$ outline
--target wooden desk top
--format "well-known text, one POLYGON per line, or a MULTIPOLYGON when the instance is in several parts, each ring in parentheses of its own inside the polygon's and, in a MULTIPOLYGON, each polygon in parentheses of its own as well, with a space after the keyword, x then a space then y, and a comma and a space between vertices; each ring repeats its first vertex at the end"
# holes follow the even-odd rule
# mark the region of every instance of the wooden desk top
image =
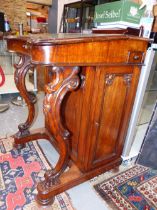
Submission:
MULTIPOLYGON (((94 63, 98 65, 106 63, 128 63, 128 53, 135 51, 139 51, 143 54, 145 50, 148 43, 148 39, 140 38, 136 36, 132 36, 115 34, 110 35, 108 34, 65 34, 61 34, 35 34, 27 36, 7 36, 6 38, 9 51, 13 51, 18 53, 25 54, 29 55, 31 58, 31 62, 35 64, 58 65, 73 65, 86 66, 94 63)), ((141 63, 141 60, 135 60, 136 63, 141 63)))
POLYGON ((120 34, 90 34, 72 33, 62 33, 58 34, 32 34, 25 36, 7 36, 6 39, 21 40, 27 40, 27 42, 32 43, 37 45, 38 44, 48 45, 49 43, 50 45, 57 44, 63 44, 81 42, 89 42, 99 40, 105 41, 106 40, 123 40, 127 39, 142 40, 148 41, 148 39, 141 38, 137 36, 126 35, 120 34))

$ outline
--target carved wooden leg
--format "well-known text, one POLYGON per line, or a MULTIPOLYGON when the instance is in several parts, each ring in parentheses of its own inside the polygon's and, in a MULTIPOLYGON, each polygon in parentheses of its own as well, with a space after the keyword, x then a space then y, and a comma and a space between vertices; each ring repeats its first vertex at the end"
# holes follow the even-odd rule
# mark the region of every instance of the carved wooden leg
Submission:
POLYGON ((37 200, 40 204, 45 205, 46 205, 50 204, 53 200, 53 188, 58 184, 59 180, 58 178, 65 169, 67 166, 69 159, 69 146, 70 132, 66 129, 62 123, 61 114, 60 115, 61 105, 64 97, 69 91, 73 91, 74 90, 79 86, 80 80, 78 75, 79 69, 78 67, 70 67, 64 68, 64 72, 62 67, 53 67, 53 71, 57 74, 55 80, 48 84, 45 89, 46 89, 46 94, 44 102, 44 112, 45 116, 46 124, 49 125, 49 130, 54 137, 56 142, 59 149, 60 156, 58 161, 54 169, 50 170, 45 173, 45 181, 38 184, 38 188, 37 186, 38 191, 37 200))
POLYGON ((25 123, 19 125, 18 127, 19 131, 14 135, 15 143, 16 146, 20 148, 20 143, 21 145, 20 139, 21 139, 26 136, 29 135, 29 128, 33 121, 35 114, 35 110, 34 105, 36 101, 36 97, 28 92, 26 88, 25 82, 25 78, 28 71, 32 66, 30 61, 30 57, 28 56, 21 56, 18 64, 15 64, 15 72, 14 77, 16 86, 20 93, 21 97, 23 97, 28 106, 29 114, 28 112, 28 117, 25 123))

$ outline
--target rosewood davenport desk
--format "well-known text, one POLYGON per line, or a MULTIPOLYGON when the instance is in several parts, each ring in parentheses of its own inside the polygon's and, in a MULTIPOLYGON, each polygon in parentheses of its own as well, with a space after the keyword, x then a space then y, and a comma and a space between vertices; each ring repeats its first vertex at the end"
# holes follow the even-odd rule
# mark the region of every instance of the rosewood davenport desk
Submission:
POLYGON ((37 187, 38 192, 36 201, 42 205, 47 205, 52 203, 55 195, 64 191, 95 176, 120 164, 123 146, 135 95, 141 68, 147 47, 148 40, 137 37, 122 35, 97 35, 68 34, 24 36, 18 37, 11 36, 6 38, 8 50, 18 53, 20 57, 19 63, 15 65, 15 83, 21 95, 25 100, 28 106, 29 113, 26 122, 18 126, 18 131, 14 136, 15 144, 19 149, 27 142, 40 139, 46 139, 52 143, 56 148, 60 155, 55 167, 45 173, 45 181, 39 183, 37 187), (32 94, 28 93, 25 84, 25 77, 29 69, 37 65, 45 65, 51 72, 45 85, 45 96, 43 105, 43 109, 45 116, 45 128, 43 128, 31 131, 30 128, 35 116, 35 98, 32 94))

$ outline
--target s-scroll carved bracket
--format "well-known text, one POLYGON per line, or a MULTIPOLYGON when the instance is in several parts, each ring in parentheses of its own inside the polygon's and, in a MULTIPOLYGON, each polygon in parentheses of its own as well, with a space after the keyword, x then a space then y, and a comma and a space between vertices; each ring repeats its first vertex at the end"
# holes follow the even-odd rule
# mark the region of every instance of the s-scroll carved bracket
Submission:
POLYGON ((16 139, 20 139, 22 137, 29 135, 29 128, 31 125, 34 119, 35 115, 35 109, 34 105, 36 101, 36 99, 35 95, 28 93, 27 88, 26 90, 25 79, 26 75, 30 68, 35 67, 31 64, 30 59, 30 57, 26 55, 20 55, 19 63, 14 65, 15 69, 14 78, 16 86, 19 91, 21 96, 25 101, 27 104, 29 112, 28 113, 28 117, 25 123, 20 124, 18 127, 19 131, 16 133, 15 137, 16 139))
POLYGON ((49 119, 49 123, 54 122, 52 123, 54 127, 55 128, 52 133, 55 134, 55 132, 58 136, 58 132, 64 139, 67 139, 69 136, 70 135, 68 130, 63 127, 62 122, 60 115, 60 110, 62 101, 65 95, 69 92, 74 90, 79 86, 80 80, 78 75, 79 69, 78 67, 73 67, 72 69, 68 68, 58 67, 53 67, 53 69, 52 69, 56 75, 56 76, 55 80, 48 84, 45 88, 46 96, 44 102, 44 112, 46 116, 46 119, 49 119), (68 76, 66 79, 63 73, 63 71, 67 71, 68 72, 68 76), (51 119, 52 117, 51 115, 55 116, 52 118, 57 120, 55 120, 55 121, 51 119))
POLYGON ((52 82, 45 86, 45 90, 46 94, 44 101, 44 108, 43 106, 46 122, 46 123, 49 127, 49 130, 54 137, 58 146, 60 154, 59 160, 58 161, 54 169, 46 172, 45 177, 45 181, 38 186, 38 191, 42 191, 44 189, 46 190, 56 183, 57 183, 57 179, 67 166, 69 159, 69 144, 70 132, 64 127, 61 115, 61 108, 62 102, 64 98, 67 93, 73 91, 78 87, 80 83, 80 79, 78 75, 79 71, 79 67, 53 67, 52 70, 55 74, 55 78, 52 82))

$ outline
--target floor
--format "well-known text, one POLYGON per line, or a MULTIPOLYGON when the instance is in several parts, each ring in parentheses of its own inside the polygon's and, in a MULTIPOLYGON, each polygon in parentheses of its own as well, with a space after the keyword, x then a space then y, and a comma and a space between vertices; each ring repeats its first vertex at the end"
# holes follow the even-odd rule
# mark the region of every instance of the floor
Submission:
MULTIPOLYGON (((89 181, 88 181, 84 183, 67 191, 70 196, 73 205, 76 210, 105 210, 109 209, 106 206, 104 201, 97 195, 89 181)), ((27 106, 18 106, 14 105, 11 103, 9 103, 10 106, 8 110, 4 112, 0 113, 0 138, 9 136, 13 134, 17 131, 18 124, 23 122, 27 119, 26 118, 28 112, 27 110, 27 106)), ((57 161, 58 155, 57 153, 48 141, 44 140, 39 140, 39 142, 42 147, 44 151, 44 152, 50 161, 52 165, 55 165, 56 161, 57 161)), ((42 110, 42 101, 44 94, 41 92, 37 95, 38 101, 36 109, 37 108, 39 115, 36 119, 31 129, 35 128, 39 128, 43 126, 43 112, 38 110, 42 110)), ((17 95, 15 94, 11 94, 6 95, 6 94, 1 96, 1 100, 0 101, 4 103, 10 102, 12 98, 13 98, 17 95)))

